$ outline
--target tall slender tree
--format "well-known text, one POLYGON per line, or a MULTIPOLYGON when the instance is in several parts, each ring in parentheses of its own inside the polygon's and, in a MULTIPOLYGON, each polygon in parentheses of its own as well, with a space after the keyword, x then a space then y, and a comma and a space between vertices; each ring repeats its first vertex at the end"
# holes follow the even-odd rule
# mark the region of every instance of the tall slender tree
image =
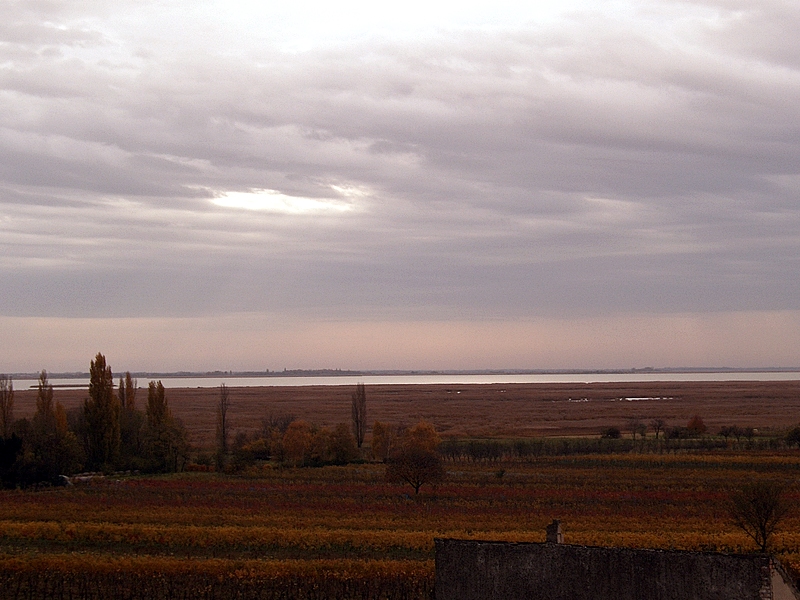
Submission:
POLYGON ((84 412, 87 432, 87 463, 92 468, 107 470, 113 469, 118 458, 120 445, 120 404, 114 393, 113 375, 111 369, 106 363, 105 356, 99 352, 90 364, 90 373, 89 396, 84 402, 84 412))
POLYGON ((149 463, 147 467, 153 470, 165 472, 181 470, 187 457, 188 445, 185 429, 179 420, 173 417, 168 405, 165 389, 161 381, 151 381, 148 386, 148 399, 146 413, 145 456, 149 463))
POLYGON ((121 455, 127 467, 135 467, 135 458, 142 454, 142 432, 144 420, 144 416, 136 407, 136 397, 138 382, 127 371, 124 378, 120 377, 118 392, 120 407, 120 434, 121 442, 120 449, 121 455))
POLYGON ((358 383, 352 397, 351 411, 353 435, 356 440, 357 447, 361 448, 365 437, 367 420, 366 409, 366 392, 364 383, 358 383))
POLYGON ((13 432, 14 416, 14 393, 12 377, 2 374, 0 377, 0 433, 5 440, 9 439, 13 432))
POLYGON ((146 411, 148 426, 154 428, 161 426, 171 420, 171 415, 165 394, 165 389, 161 381, 150 381, 148 388, 148 399, 146 411))
POLYGON ((36 481, 57 481, 59 476, 76 472, 81 467, 82 459, 80 445, 74 433, 68 431, 66 413, 62 405, 54 400, 54 392, 46 371, 42 370, 38 378, 36 409, 31 424, 30 435, 27 441, 32 455, 31 474, 36 481))
POLYGON ((136 410, 136 400, 137 380, 131 377, 131 373, 127 371, 124 379, 120 376, 118 392, 121 408, 130 411, 136 410))
POLYGON ((38 378, 36 406, 36 410, 32 422, 34 431, 44 436, 55 436, 57 429, 56 414, 54 402, 54 393, 52 384, 50 384, 46 370, 42 370, 38 378))
POLYGON ((228 411, 230 406, 229 390, 223 382, 220 386, 220 391, 216 414, 217 420, 216 432, 217 442, 217 452, 216 461, 218 470, 223 470, 227 461, 229 447, 228 443, 229 431, 228 411))

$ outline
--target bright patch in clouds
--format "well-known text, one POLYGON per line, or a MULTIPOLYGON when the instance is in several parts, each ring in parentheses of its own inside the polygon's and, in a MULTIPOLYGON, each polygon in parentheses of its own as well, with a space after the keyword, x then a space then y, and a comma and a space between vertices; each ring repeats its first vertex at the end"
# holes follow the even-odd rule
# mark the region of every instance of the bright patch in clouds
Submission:
POLYGON ((350 202, 328 198, 312 198, 286 195, 275 190, 252 190, 248 192, 228 192, 223 195, 212 200, 213 203, 221 207, 289 214, 304 214, 337 213, 347 212, 353 210, 353 206, 350 202))
MULTIPOLYGON (((372 39, 411 39, 430 36, 442 31, 473 29, 488 30, 515 29, 532 22, 551 22, 588 4, 586 0, 539 0, 523 2, 511 0, 489 3, 476 0, 463 2, 415 0, 402 3, 378 3, 366 0, 345 0, 335 3, 312 0, 301 0, 290 3, 255 3, 250 0, 223 3, 213 0, 206 8, 216 21, 228 21, 233 30, 239 32, 238 39, 242 39, 242 26, 251 28, 249 36, 270 38, 284 51, 306 51, 328 45, 337 45, 372 39)), ((596 6, 598 2, 588 2, 589 6, 596 6)))

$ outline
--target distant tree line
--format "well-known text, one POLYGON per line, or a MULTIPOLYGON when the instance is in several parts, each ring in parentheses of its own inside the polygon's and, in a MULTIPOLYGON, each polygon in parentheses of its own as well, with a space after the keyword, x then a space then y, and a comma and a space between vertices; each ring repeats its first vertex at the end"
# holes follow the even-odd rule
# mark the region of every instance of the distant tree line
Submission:
MULTIPOLYGON (((5 487, 59 482, 62 476, 88 470, 108 472, 127 470, 149 473, 182 471, 189 464, 190 448, 184 424, 173 416, 161 381, 149 381, 143 411, 137 403, 140 390, 129 372, 120 378, 117 386, 104 356, 99 352, 91 363, 88 395, 81 406, 67 411, 54 397, 46 370, 40 373, 37 389, 36 410, 31 419, 14 419, 14 384, 9 376, 0 375, 0 481, 5 487)), ((631 417, 625 426, 604 428, 598 437, 495 439, 440 439, 433 426, 422 421, 411 427, 374 421, 369 449, 372 459, 386 464, 386 480, 409 483, 417 493, 423 484, 434 483, 444 477, 443 461, 479 463, 531 459, 540 456, 638 452, 665 452, 719 450, 746 444, 747 449, 776 449, 800 447, 800 426, 780 435, 766 436, 749 427, 727 426, 712 435, 699 415, 693 416, 685 426, 669 425, 664 419, 631 417)), ((231 405, 230 390, 222 384, 216 408, 216 445, 213 453, 192 452, 193 468, 235 472, 268 460, 276 466, 307 467, 344 464, 364 460, 367 450, 361 448, 366 438, 367 398, 364 384, 357 385, 351 402, 351 423, 324 427, 287 415, 272 415, 262 420, 260 431, 232 433, 229 412, 231 405)))
POLYGON ((4 487, 25 486, 35 484, 57 484, 63 481, 62 477, 83 471, 103 471, 136 470, 149 473, 180 471, 187 462, 189 447, 186 431, 181 422, 171 414, 162 382, 151 381, 148 386, 147 403, 144 412, 137 407, 137 383, 128 372, 115 389, 112 371, 102 354, 98 353, 90 363, 90 379, 88 396, 81 407, 66 411, 59 401, 54 401, 53 387, 45 370, 39 373, 35 414, 31 419, 14 419, 14 383, 5 375, 0 376, 0 480, 4 487))
MULTIPOLYGON (((44 369, 39 376, 36 411, 32 419, 14 419, 14 384, 9 376, 0 375, 0 483, 5 487, 63 483, 63 477, 84 471, 100 472, 133 471, 150 473, 182 471, 189 464, 190 448, 186 430, 180 420, 172 415, 163 384, 159 381, 149 381, 144 411, 137 404, 139 387, 128 371, 115 387, 113 373, 103 354, 99 353, 90 363, 88 395, 81 406, 67 411, 53 396, 53 388, 44 369)), ((263 420, 261 431, 249 434, 241 431, 232 437, 229 413, 231 403, 230 390, 222 384, 216 406, 216 442, 214 454, 207 460, 201 452, 194 452, 195 467, 213 467, 220 471, 237 471, 261 461, 270 461, 283 466, 303 467, 344 464, 362 459, 360 448, 366 433, 366 391, 363 384, 358 385, 353 395, 351 425, 341 423, 332 428, 318 426, 288 415, 271 416, 263 420)))
MULTIPOLYGON (((262 420, 261 430, 250 434, 239 432, 231 446, 227 470, 234 471, 245 469, 260 462, 269 461, 280 466, 297 467, 318 467, 328 465, 339 465, 364 460, 358 446, 357 434, 366 430, 363 421, 365 417, 365 390, 359 386, 353 396, 353 420, 351 429, 343 422, 332 428, 321 427, 296 418, 292 415, 272 415, 262 420)), ((373 425, 371 451, 373 459, 386 464, 386 481, 411 485, 416 495, 424 484, 439 482, 445 475, 440 447, 441 441, 432 424, 421 421, 411 427, 377 422, 373 425)), ((218 454, 222 440, 218 440, 218 454)))
POLYGON ((652 424, 653 435, 647 435, 648 428, 640 421, 628 424, 627 430, 630 435, 624 435, 623 430, 615 426, 604 428, 597 437, 548 437, 509 439, 449 438, 442 442, 438 451, 444 460, 454 462, 487 463, 520 460, 533 460, 539 456, 568 456, 586 454, 661 453, 716 451, 728 449, 777 450, 800 448, 800 426, 788 431, 770 436, 761 434, 752 427, 723 427, 717 435, 709 434, 700 417, 694 416, 687 426, 669 426, 659 419, 658 429, 652 424))
POLYGON ((225 385, 220 386, 220 393, 217 405, 217 442, 214 462, 217 470, 240 470, 264 461, 270 461, 282 466, 307 467, 330 465, 339 465, 361 460, 361 449, 367 430, 366 420, 367 398, 365 385, 358 383, 352 397, 350 427, 345 423, 339 423, 332 428, 319 426, 291 415, 271 415, 263 420, 260 431, 250 433, 238 432, 231 445, 228 440, 230 425, 227 414, 230 406, 229 391, 225 385))
POLYGON ((332 428, 319 426, 289 415, 270 416, 262 421, 262 426, 260 430, 249 435, 243 432, 237 434, 231 446, 230 470, 240 470, 258 462, 271 461, 283 466, 302 467, 315 467, 327 465, 340 465, 358 460, 360 455, 355 438, 347 424, 341 423, 332 428))

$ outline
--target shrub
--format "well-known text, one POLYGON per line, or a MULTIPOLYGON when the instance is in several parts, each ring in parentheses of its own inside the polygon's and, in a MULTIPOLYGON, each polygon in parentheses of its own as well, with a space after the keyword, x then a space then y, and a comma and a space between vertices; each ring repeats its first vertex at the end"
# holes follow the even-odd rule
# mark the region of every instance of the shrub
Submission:
POLYGON ((695 414, 690 420, 687 425, 686 429, 693 435, 704 435, 707 431, 707 427, 699 415, 695 414))
POLYGON ((793 429, 787 433, 785 440, 787 445, 792 446, 800 446, 800 426, 793 429))
POLYGON ((615 426, 611 426, 601 431, 601 437, 607 439, 619 439, 621 436, 621 432, 619 428, 615 426))

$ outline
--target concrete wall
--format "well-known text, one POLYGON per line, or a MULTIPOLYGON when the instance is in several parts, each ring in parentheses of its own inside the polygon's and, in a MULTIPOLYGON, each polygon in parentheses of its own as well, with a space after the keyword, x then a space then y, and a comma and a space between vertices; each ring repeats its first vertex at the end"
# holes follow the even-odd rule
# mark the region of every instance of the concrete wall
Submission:
POLYGON ((796 600, 800 599, 800 593, 795 586, 795 583, 779 562, 775 561, 773 565, 772 578, 772 591, 773 595, 772 600, 796 600))
POLYGON ((772 600, 772 572, 769 558, 764 556, 743 556, 708 553, 603 548, 558 544, 524 544, 436 539, 436 600, 693 600, 772 600))

